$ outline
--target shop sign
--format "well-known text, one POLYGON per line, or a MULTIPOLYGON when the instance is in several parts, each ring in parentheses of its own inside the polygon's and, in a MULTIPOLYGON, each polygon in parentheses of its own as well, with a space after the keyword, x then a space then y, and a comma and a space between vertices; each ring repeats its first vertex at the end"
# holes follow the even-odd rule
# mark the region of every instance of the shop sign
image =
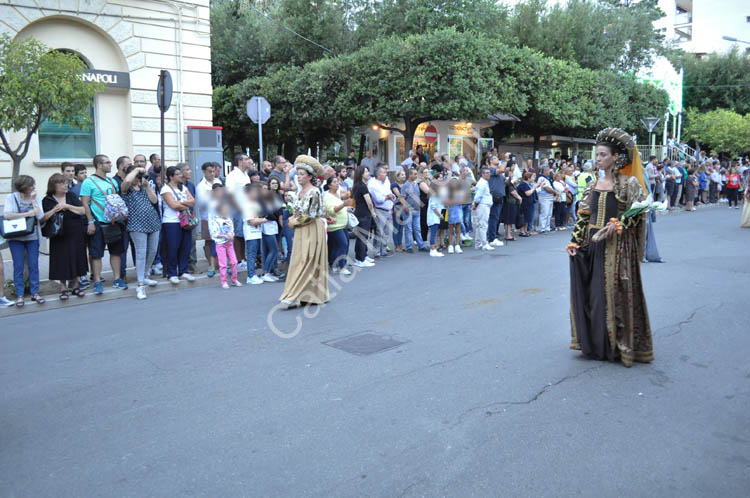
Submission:
POLYGON ((113 71, 90 69, 84 69, 81 76, 84 81, 91 82, 97 82, 106 84, 109 88, 121 88, 130 89, 130 82, 129 73, 113 71))
POLYGON ((459 123, 454 123, 451 125, 453 130, 458 133, 468 135, 473 135, 473 128, 468 123, 464 123, 458 122, 459 123))

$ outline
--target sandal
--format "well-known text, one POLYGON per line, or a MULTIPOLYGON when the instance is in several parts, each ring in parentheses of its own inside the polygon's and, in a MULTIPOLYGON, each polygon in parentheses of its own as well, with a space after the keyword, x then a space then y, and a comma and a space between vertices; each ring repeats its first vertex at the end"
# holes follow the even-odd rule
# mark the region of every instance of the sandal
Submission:
POLYGON ((68 300, 70 293, 70 291, 66 289, 67 290, 63 290, 60 292, 59 299, 60 301, 64 301, 68 300))
POLYGON ((16 308, 22 308, 24 305, 24 300, 21 296, 21 298, 18 298, 15 303, 16 304, 16 308))
POLYGON ((38 295, 34 295, 31 299, 38 304, 43 304, 45 301, 45 299, 38 295))
POLYGON ((85 292, 81 289, 77 287, 70 291, 72 294, 80 298, 85 296, 85 292))

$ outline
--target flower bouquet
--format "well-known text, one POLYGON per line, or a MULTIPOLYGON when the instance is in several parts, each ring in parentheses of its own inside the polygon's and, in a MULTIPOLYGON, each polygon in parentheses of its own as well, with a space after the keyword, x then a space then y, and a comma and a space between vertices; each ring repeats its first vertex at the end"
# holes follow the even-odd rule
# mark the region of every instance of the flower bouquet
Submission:
MULTIPOLYGON (((624 229, 623 224, 627 218, 635 217, 645 213, 657 211, 662 211, 667 209, 667 202, 654 202, 651 194, 643 201, 633 203, 622 215, 619 220, 616 218, 610 218, 609 222, 615 226, 615 230, 618 235, 620 235, 624 229)), ((592 237, 592 241, 597 242, 605 239, 610 232, 607 228, 600 230, 592 237)))
POLYGON ((293 216, 295 212, 295 205, 297 200, 297 196, 296 192, 288 192, 284 195, 289 198, 283 208, 289 215, 293 216))

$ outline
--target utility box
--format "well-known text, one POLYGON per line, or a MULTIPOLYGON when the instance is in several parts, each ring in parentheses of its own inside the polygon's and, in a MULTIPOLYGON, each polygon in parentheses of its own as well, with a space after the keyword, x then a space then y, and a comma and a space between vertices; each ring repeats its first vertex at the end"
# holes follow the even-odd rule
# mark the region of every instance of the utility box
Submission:
POLYGON ((188 163, 193 173, 193 183, 197 185, 203 179, 202 170, 202 165, 206 162, 215 162, 221 165, 223 171, 224 160, 223 156, 222 135, 222 127, 216 126, 187 126, 188 163))

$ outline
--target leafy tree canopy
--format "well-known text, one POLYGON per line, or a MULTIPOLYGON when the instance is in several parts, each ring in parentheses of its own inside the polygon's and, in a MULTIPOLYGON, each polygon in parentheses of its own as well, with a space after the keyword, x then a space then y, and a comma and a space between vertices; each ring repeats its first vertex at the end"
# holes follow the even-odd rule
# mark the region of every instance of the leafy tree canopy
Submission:
POLYGON ((687 138, 696 140, 718 153, 727 153, 734 156, 750 152, 750 113, 741 115, 731 110, 723 109, 718 109, 703 113, 694 108, 689 108, 687 114, 687 126, 685 132, 687 138))

